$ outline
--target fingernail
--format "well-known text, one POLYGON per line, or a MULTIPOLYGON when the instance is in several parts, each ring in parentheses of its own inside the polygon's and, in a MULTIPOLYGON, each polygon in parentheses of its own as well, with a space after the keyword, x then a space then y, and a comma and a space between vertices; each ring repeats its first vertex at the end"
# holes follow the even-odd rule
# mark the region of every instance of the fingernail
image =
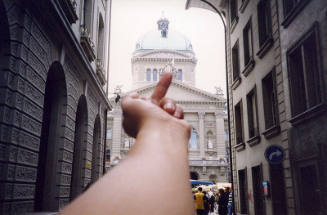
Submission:
POLYGON ((171 103, 167 103, 164 105, 164 109, 172 109, 170 110, 174 109, 174 105, 171 103))

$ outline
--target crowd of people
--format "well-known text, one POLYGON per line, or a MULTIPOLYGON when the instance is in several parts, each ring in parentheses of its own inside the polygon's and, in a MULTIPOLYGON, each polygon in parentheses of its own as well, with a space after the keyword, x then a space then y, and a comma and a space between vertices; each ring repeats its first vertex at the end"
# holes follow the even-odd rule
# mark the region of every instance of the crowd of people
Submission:
POLYGON ((193 192, 193 195, 195 203, 195 207, 197 214, 198 215, 214 215, 218 213, 220 215, 232 215, 232 192, 230 188, 226 186, 225 190, 223 189, 219 189, 218 192, 213 192, 211 188, 208 192, 204 191, 203 191, 202 187, 199 187, 197 191, 198 192, 193 192))

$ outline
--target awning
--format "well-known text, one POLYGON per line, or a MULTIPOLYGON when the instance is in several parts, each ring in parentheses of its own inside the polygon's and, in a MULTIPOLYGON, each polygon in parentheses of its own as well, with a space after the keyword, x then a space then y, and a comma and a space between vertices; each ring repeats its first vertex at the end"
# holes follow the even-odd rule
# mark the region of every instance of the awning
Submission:
POLYGON ((206 181, 194 180, 190 180, 190 183, 193 185, 212 185, 213 183, 214 182, 206 181))

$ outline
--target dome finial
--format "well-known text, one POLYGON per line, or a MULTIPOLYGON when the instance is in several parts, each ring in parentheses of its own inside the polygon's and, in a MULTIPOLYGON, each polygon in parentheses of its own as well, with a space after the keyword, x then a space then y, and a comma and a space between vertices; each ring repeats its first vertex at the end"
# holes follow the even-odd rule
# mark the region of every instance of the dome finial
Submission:
POLYGON ((158 30, 162 32, 161 33, 162 37, 166 38, 168 33, 169 24, 169 20, 168 19, 164 17, 164 11, 162 11, 162 18, 159 19, 157 23, 158 25, 158 30))

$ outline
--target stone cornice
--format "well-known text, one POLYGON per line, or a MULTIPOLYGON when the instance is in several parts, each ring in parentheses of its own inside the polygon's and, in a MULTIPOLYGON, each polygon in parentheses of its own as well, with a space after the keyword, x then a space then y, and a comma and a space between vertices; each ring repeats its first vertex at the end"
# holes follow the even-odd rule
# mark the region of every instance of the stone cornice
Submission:
POLYGON ((194 58, 195 56, 194 52, 187 52, 191 55, 189 55, 185 52, 181 51, 169 50, 149 50, 145 51, 136 51, 133 53, 133 57, 146 57, 148 55, 160 53, 169 54, 176 54, 182 56, 186 58, 194 58))
MULTIPOLYGON (((132 63, 139 62, 169 62, 172 60, 169 58, 147 58, 137 57, 133 57, 131 61, 132 63)), ((193 58, 191 59, 175 59, 175 62, 189 62, 195 64, 197 63, 197 59, 193 58)))
POLYGON ((149 62, 168 62, 172 60, 173 59, 169 54, 174 54, 179 56, 181 57, 174 57, 175 62, 191 62, 195 64, 197 63, 197 60, 193 52, 190 52, 190 54, 185 53, 181 51, 167 50, 150 50, 148 51, 134 52, 131 61, 134 62, 142 61, 149 62), (152 57, 151 55, 158 54, 167 54, 169 55, 166 57, 160 58, 156 57, 152 57))

